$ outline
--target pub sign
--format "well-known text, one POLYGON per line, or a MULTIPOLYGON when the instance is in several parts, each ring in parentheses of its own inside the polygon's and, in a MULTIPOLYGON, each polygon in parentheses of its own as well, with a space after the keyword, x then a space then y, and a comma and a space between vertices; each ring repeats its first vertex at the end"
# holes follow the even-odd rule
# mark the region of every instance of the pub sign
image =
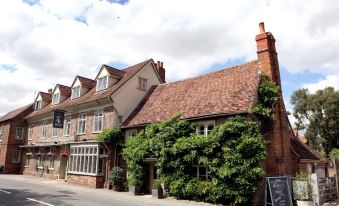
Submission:
POLYGON ((64 116, 64 111, 62 110, 54 110, 53 126, 55 128, 63 128, 64 116))

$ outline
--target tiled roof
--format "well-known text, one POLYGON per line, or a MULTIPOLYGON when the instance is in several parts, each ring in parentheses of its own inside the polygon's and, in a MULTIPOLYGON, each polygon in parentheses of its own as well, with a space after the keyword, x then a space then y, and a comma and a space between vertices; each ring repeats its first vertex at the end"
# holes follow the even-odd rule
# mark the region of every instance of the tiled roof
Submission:
MULTIPOLYGON (((129 80, 135 74, 150 62, 154 60, 150 59, 145 61, 121 70, 125 72, 124 73, 123 77, 116 83, 110 87, 103 91, 97 92, 96 91, 95 85, 85 94, 77 99, 71 100, 71 97, 70 97, 64 101, 57 105, 51 106, 51 103, 40 110, 32 112, 31 114, 26 117, 27 118, 39 115, 50 112, 56 109, 65 109, 72 106, 78 105, 89 102, 108 97, 109 96, 117 90, 129 80)), ((96 83, 96 81, 92 80, 93 81, 96 83)))
POLYGON ((120 78, 122 78, 125 72, 122 70, 117 69, 107 65, 103 65, 103 67, 107 69, 108 73, 113 76, 120 78))
POLYGON ((96 83, 96 81, 91 79, 80 76, 77 76, 77 77, 81 83, 81 85, 85 86, 89 88, 91 88, 95 87, 96 83))
POLYGON ((297 156, 301 159, 308 160, 322 160, 323 158, 314 151, 309 146, 302 143, 301 141, 294 137, 292 137, 291 140, 292 149, 297 156))
POLYGON ((147 124, 161 121, 171 116, 177 112, 182 112, 182 118, 192 118, 216 115, 223 115, 247 112, 250 107, 254 104, 260 79, 258 71, 258 61, 253 61, 227 69, 184 80, 171 83, 157 85, 150 89, 150 90, 144 99, 132 114, 126 120, 123 124, 124 127, 128 127, 147 124))
POLYGON ((70 96, 71 94, 71 88, 67 86, 59 84, 57 85, 59 89, 61 94, 66 96, 70 96))
POLYGON ((31 104, 24 106, 9 112, 0 118, 0 122, 1 122, 15 118, 17 116, 28 109, 29 107, 33 107, 33 105, 31 104))
POLYGON ((43 101, 50 102, 52 98, 52 94, 43 92, 40 92, 41 97, 43 101))

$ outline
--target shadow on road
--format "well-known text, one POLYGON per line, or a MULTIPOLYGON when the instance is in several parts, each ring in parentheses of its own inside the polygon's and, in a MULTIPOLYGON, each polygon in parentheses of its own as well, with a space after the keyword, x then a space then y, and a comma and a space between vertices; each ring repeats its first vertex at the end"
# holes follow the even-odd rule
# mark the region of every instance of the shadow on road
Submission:
POLYGON ((12 192, 9 194, 0 192, 0 206, 32 206, 43 205, 39 203, 32 201, 26 198, 29 198, 44 202, 49 204, 56 205, 70 206, 73 204, 68 204, 66 203, 70 200, 77 200, 71 195, 75 193, 67 191, 58 191, 59 194, 45 194, 37 193, 33 192, 28 189, 17 190, 15 189, 2 189, 8 192, 12 192))

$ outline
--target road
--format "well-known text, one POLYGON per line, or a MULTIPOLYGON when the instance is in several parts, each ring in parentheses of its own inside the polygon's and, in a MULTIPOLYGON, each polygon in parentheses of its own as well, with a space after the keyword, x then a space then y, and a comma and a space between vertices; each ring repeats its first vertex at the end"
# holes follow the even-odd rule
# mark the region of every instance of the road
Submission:
POLYGON ((109 191, 102 189, 93 189, 81 186, 74 185, 55 180, 47 180, 42 178, 18 175, 0 175, 0 206, 57 206, 61 205, 66 206, 114 206, 171 206, 175 205, 182 206, 210 205, 203 203, 197 203, 190 201, 180 201, 168 198, 160 200, 151 198, 150 196, 135 196, 131 195, 126 192, 114 192, 110 190, 109 191))

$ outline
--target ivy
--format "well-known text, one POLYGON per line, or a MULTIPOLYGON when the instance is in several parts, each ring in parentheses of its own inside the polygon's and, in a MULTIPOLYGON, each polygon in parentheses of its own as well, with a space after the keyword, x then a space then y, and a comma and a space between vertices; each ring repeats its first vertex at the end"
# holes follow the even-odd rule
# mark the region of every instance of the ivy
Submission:
POLYGON ((264 170, 257 165, 266 158, 265 146, 264 139, 259 131, 258 120, 271 118, 274 110, 278 102, 278 96, 279 88, 267 78, 263 77, 259 89, 258 103, 255 107, 251 109, 251 114, 255 117, 255 121, 241 116, 235 116, 227 119, 224 124, 216 126, 213 130, 207 137, 196 134, 195 127, 193 123, 180 119, 180 114, 177 114, 165 121, 147 126, 144 131, 139 133, 128 141, 123 151, 123 156, 128 165, 128 182, 130 185, 141 186, 144 180, 143 160, 146 158, 157 158, 157 173, 168 194, 178 199, 188 199, 213 203, 227 203, 232 202, 238 205, 249 205, 251 194, 257 190, 258 183, 264 175, 264 170), (191 175, 193 164, 202 166, 207 168, 208 174, 208 179, 199 179, 191 175))

